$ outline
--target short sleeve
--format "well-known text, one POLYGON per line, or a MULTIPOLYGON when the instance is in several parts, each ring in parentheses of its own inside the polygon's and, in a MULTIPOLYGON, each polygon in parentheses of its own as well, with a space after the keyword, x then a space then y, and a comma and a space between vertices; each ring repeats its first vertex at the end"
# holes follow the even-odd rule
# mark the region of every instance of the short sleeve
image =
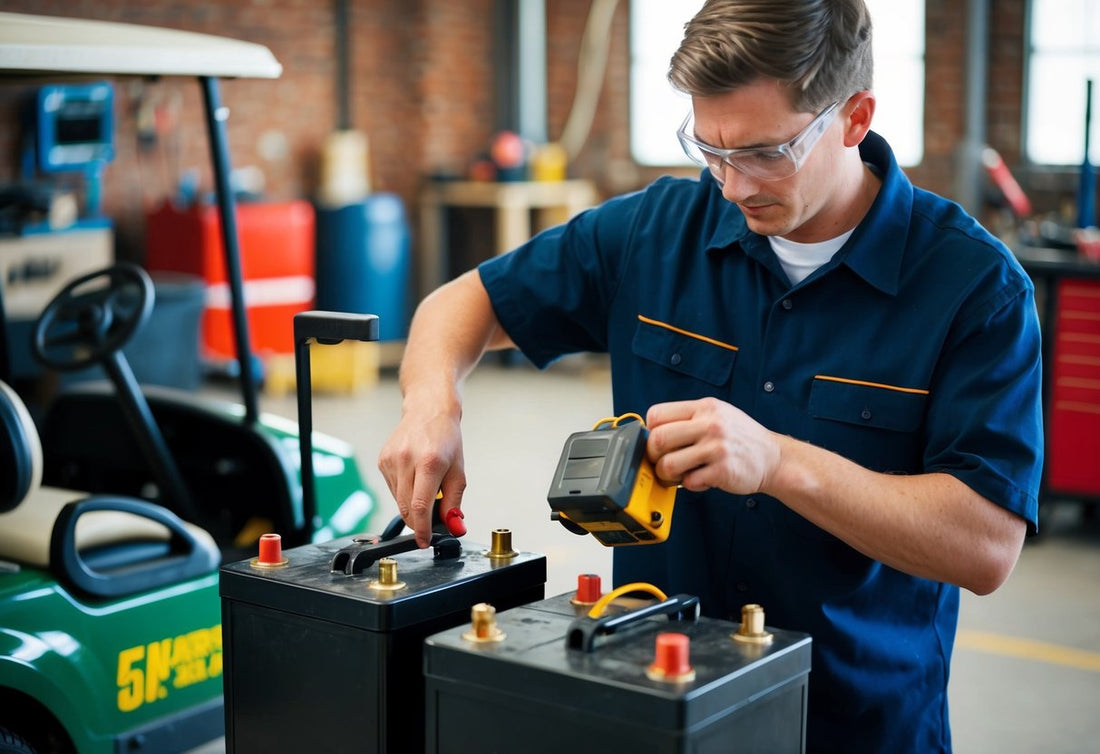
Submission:
POLYGON ((1043 460, 1041 339, 1032 285, 1022 273, 1010 274, 1007 278, 985 288, 994 292, 988 298, 961 312, 951 342, 936 373, 929 410, 926 450, 926 470, 944 472, 955 476, 981 495, 1028 520, 1032 532, 1037 528, 1039 489, 1043 460))
POLYGON ((583 351, 602 352, 607 350, 609 307, 628 261, 629 241, 641 194, 630 194, 610 200, 596 208, 585 211, 565 224, 546 230, 515 250, 482 263, 478 269, 499 322, 515 344, 536 366, 543 367, 562 355, 583 351))

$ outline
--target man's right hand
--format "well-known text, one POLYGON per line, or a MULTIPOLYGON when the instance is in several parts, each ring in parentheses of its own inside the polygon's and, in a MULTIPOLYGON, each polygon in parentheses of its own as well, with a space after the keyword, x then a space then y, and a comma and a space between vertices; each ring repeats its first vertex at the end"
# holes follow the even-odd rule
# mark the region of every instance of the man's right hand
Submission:
POLYGON ((459 416, 442 413, 427 417, 407 411, 381 450, 378 465, 396 502, 400 515, 415 534, 417 543, 422 548, 430 545, 432 511, 438 492, 442 492, 439 514, 444 522, 450 510, 459 508, 466 483, 459 416))
POLYGON ((500 327, 477 269, 467 272, 433 292, 420 303, 411 324, 400 373, 403 402, 402 418, 380 453, 378 465, 396 501, 400 515, 413 530, 421 548, 430 545, 432 505, 441 490, 439 517, 447 523, 449 511, 459 508, 466 485, 460 423, 462 412, 459 384, 472 371, 487 348, 505 348, 513 344, 500 327))

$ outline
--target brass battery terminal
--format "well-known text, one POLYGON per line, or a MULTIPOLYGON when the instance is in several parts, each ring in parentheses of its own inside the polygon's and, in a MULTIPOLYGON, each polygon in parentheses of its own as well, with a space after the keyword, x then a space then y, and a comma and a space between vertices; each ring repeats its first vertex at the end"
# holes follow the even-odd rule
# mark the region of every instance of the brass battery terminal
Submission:
POLYGON ((405 582, 398 580, 397 575, 398 564, 396 560, 392 558, 385 557, 378 560, 379 572, 379 578, 368 583, 369 588, 381 591, 395 591, 405 587, 405 582))
POLYGON ((734 640, 744 643, 758 645, 767 645, 773 643, 773 634, 765 630, 765 616, 763 608, 757 604, 747 604, 742 607, 742 620, 738 631, 731 636, 734 640))
POLYGON ((491 540, 490 549, 484 552, 487 557, 493 560, 508 560, 516 557, 518 554, 512 547, 512 534, 509 528, 498 528, 491 531, 491 540))
POLYGON ((497 625, 495 608, 487 603, 477 603, 471 609, 471 628, 462 635, 463 639, 476 643, 499 642, 505 638, 505 634, 497 625))

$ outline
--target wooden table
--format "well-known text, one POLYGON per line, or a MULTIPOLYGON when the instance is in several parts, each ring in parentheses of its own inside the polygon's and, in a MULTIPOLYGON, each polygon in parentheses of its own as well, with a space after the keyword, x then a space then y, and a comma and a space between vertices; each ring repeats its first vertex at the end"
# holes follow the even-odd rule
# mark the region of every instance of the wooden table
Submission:
POLYGON ((593 183, 585 180, 567 180, 555 182, 500 182, 442 181, 429 183, 421 193, 419 217, 419 273, 420 295, 424 296, 444 282, 448 274, 449 252, 447 240, 447 211, 452 208, 486 208, 494 210, 494 250, 496 254, 506 253, 530 239, 537 232, 563 222, 597 203, 598 195, 593 183))

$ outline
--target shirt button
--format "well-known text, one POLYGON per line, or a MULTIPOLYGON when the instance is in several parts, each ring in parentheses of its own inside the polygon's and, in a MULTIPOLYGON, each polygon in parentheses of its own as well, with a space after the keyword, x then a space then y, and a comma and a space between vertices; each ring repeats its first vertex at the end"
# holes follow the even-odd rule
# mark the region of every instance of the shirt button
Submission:
POLYGON ((763 391, 770 393, 775 390, 775 386, 773 382, 769 380, 763 384, 763 391))
POLYGON ((749 588, 749 584, 745 581, 737 581, 735 584, 735 588, 738 592, 743 593, 748 592, 749 588))
POLYGON ((670 362, 673 366, 678 365, 682 362, 682 356, 678 353, 673 353, 670 358, 670 362))
POLYGON ((860 417, 865 420, 868 420, 872 418, 872 411, 868 408, 864 408, 861 412, 860 417))
POLYGON ((745 503, 747 508, 752 509, 756 507, 757 503, 756 499, 752 498, 748 498, 745 503))
POLYGON ((793 308, 793 304, 792 300, 788 298, 789 299, 784 299, 781 303, 782 309, 789 311, 793 308))

